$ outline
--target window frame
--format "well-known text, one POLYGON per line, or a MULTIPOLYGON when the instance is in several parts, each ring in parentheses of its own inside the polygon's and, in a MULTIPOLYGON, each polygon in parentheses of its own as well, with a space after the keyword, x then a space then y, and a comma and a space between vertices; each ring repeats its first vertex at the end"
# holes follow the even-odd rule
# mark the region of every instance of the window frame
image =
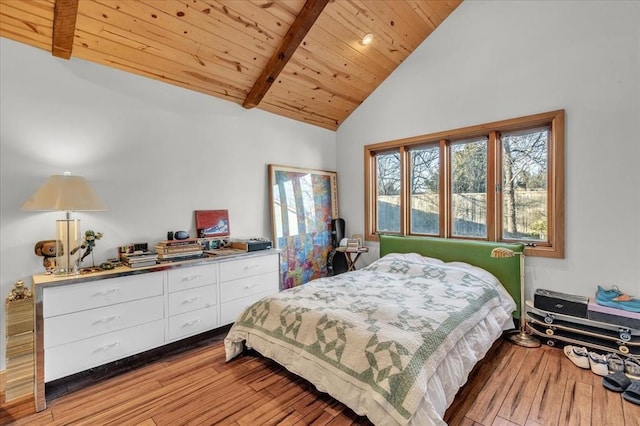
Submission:
POLYGON ((365 229, 365 240, 370 241, 378 241, 377 224, 377 180, 376 155, 397 150, 400 155, 400 232, 392 234, 403 235, 425 235, 411 232, 411 187, 410 150, 422 146, 438 144, 440 151, 440 207, 439 235, 434 237, 445 238, 484 240, 496 242, 513 242, 518 240, 502 239, 502 147, 500 141, 500 133, 525 130, 545 126, 549 127, 547 186, 548 215, 548 242, 526 245, 525 255, 554 258, 565 258, 564 226, 565 204, 564 179, 564 142, 565 136, 564 109, 526 116, 402 139, 366 145, 364 149, 365 229), (451 143, 472 138, 480 136, 488 136, 487 157, 487 238, 452 237, 451 198, 451 143))

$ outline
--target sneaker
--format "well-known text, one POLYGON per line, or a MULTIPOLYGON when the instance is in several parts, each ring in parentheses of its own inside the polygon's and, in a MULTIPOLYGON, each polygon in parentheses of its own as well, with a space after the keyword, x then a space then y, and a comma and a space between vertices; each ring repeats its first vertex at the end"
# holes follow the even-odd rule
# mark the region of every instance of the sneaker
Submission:
POLYGON ((618 372, 624 372, 625 369, 623 360, 618 354, 614 353, 608 353, 606 357, 609 372, 613 374, 613 373, 618 372))
POLYGON ((596 295, 596 299, 597 303, 610 301, 624 293, 622 293, 617 286, 614 286, 609 290, 604 289, 602 286, 598 285, 596 295))
POLYGON ((596 303, 600 305, 619 309, 631 312, 640 312, 640 300, 626 294, 620 291, 617 286, 613 286, 611 290, 606 290, 599 285, 596 294, 596 303))
POLYGON ((626 376, 632 380, 640 380, 640 361, 633 358, 626 358, 624 361, 624 371, 626 376))
POLYGON ((568 345, 564 347, 564 352, 567 357, 577 366, 581 368, 588 369, 590 368, 589 356, 586 348, 576 346, 568 345))
POLYGON ((588 352, 589 361, 592 372, 598 375, 603 376, 607 376, 609 373, 608 365, 606 356, 593 352, 588 352))

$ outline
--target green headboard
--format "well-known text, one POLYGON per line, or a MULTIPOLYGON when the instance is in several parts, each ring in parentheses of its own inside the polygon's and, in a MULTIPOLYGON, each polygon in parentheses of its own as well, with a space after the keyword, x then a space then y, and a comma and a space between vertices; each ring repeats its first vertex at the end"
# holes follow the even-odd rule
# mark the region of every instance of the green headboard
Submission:
POLYGON ((516 302, 518 309, 514 314, 514 318, 520 318, 520 255, 509 258, 494 258, 490 256, 492 250, 497 247, 504 247, 520 253, 525 249, 522 243, 513 244, 479 241, 407 236, 386 235, 382 234, 380 238, 380 257, 390 253, 416 253, 426 256, 440 259, 446 262, 456 261, 465 262, 484 269, 490 272, 497 277, 516 302))

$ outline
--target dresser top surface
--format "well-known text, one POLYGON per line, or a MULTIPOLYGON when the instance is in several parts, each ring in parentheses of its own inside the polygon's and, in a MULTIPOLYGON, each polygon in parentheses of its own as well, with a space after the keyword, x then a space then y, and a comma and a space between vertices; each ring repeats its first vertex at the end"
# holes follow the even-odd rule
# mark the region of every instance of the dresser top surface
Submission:
POLYGON ((32 277, 33 286, 45 287, 79 283, 133 275, 143 274, 185 267, 189 267, 199 265, 203 265, 241 259, 278 254, 281 250, 273 249, 263 250, 220 255, 208 255, 202 258, 182 261, 160 263, 155 265, 137 268, 132 268, 125 266, 118 266, 111 270, 107 270, 93 271, 85 274, 65 275, 43 274, 34 274, 32 277))

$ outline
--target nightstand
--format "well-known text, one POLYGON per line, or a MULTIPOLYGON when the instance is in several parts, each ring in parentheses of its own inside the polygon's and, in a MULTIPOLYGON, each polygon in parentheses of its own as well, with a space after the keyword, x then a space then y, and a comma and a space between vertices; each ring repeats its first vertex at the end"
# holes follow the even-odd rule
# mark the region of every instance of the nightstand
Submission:
POLYGON ((338 247, 335 251, 344 253, 347 263, 347 267, 348 267, 347 271, 356 271, 355 265, 357 261, 361 254, 369 251, 368 247, 349 248, 347 247, 338 247))

